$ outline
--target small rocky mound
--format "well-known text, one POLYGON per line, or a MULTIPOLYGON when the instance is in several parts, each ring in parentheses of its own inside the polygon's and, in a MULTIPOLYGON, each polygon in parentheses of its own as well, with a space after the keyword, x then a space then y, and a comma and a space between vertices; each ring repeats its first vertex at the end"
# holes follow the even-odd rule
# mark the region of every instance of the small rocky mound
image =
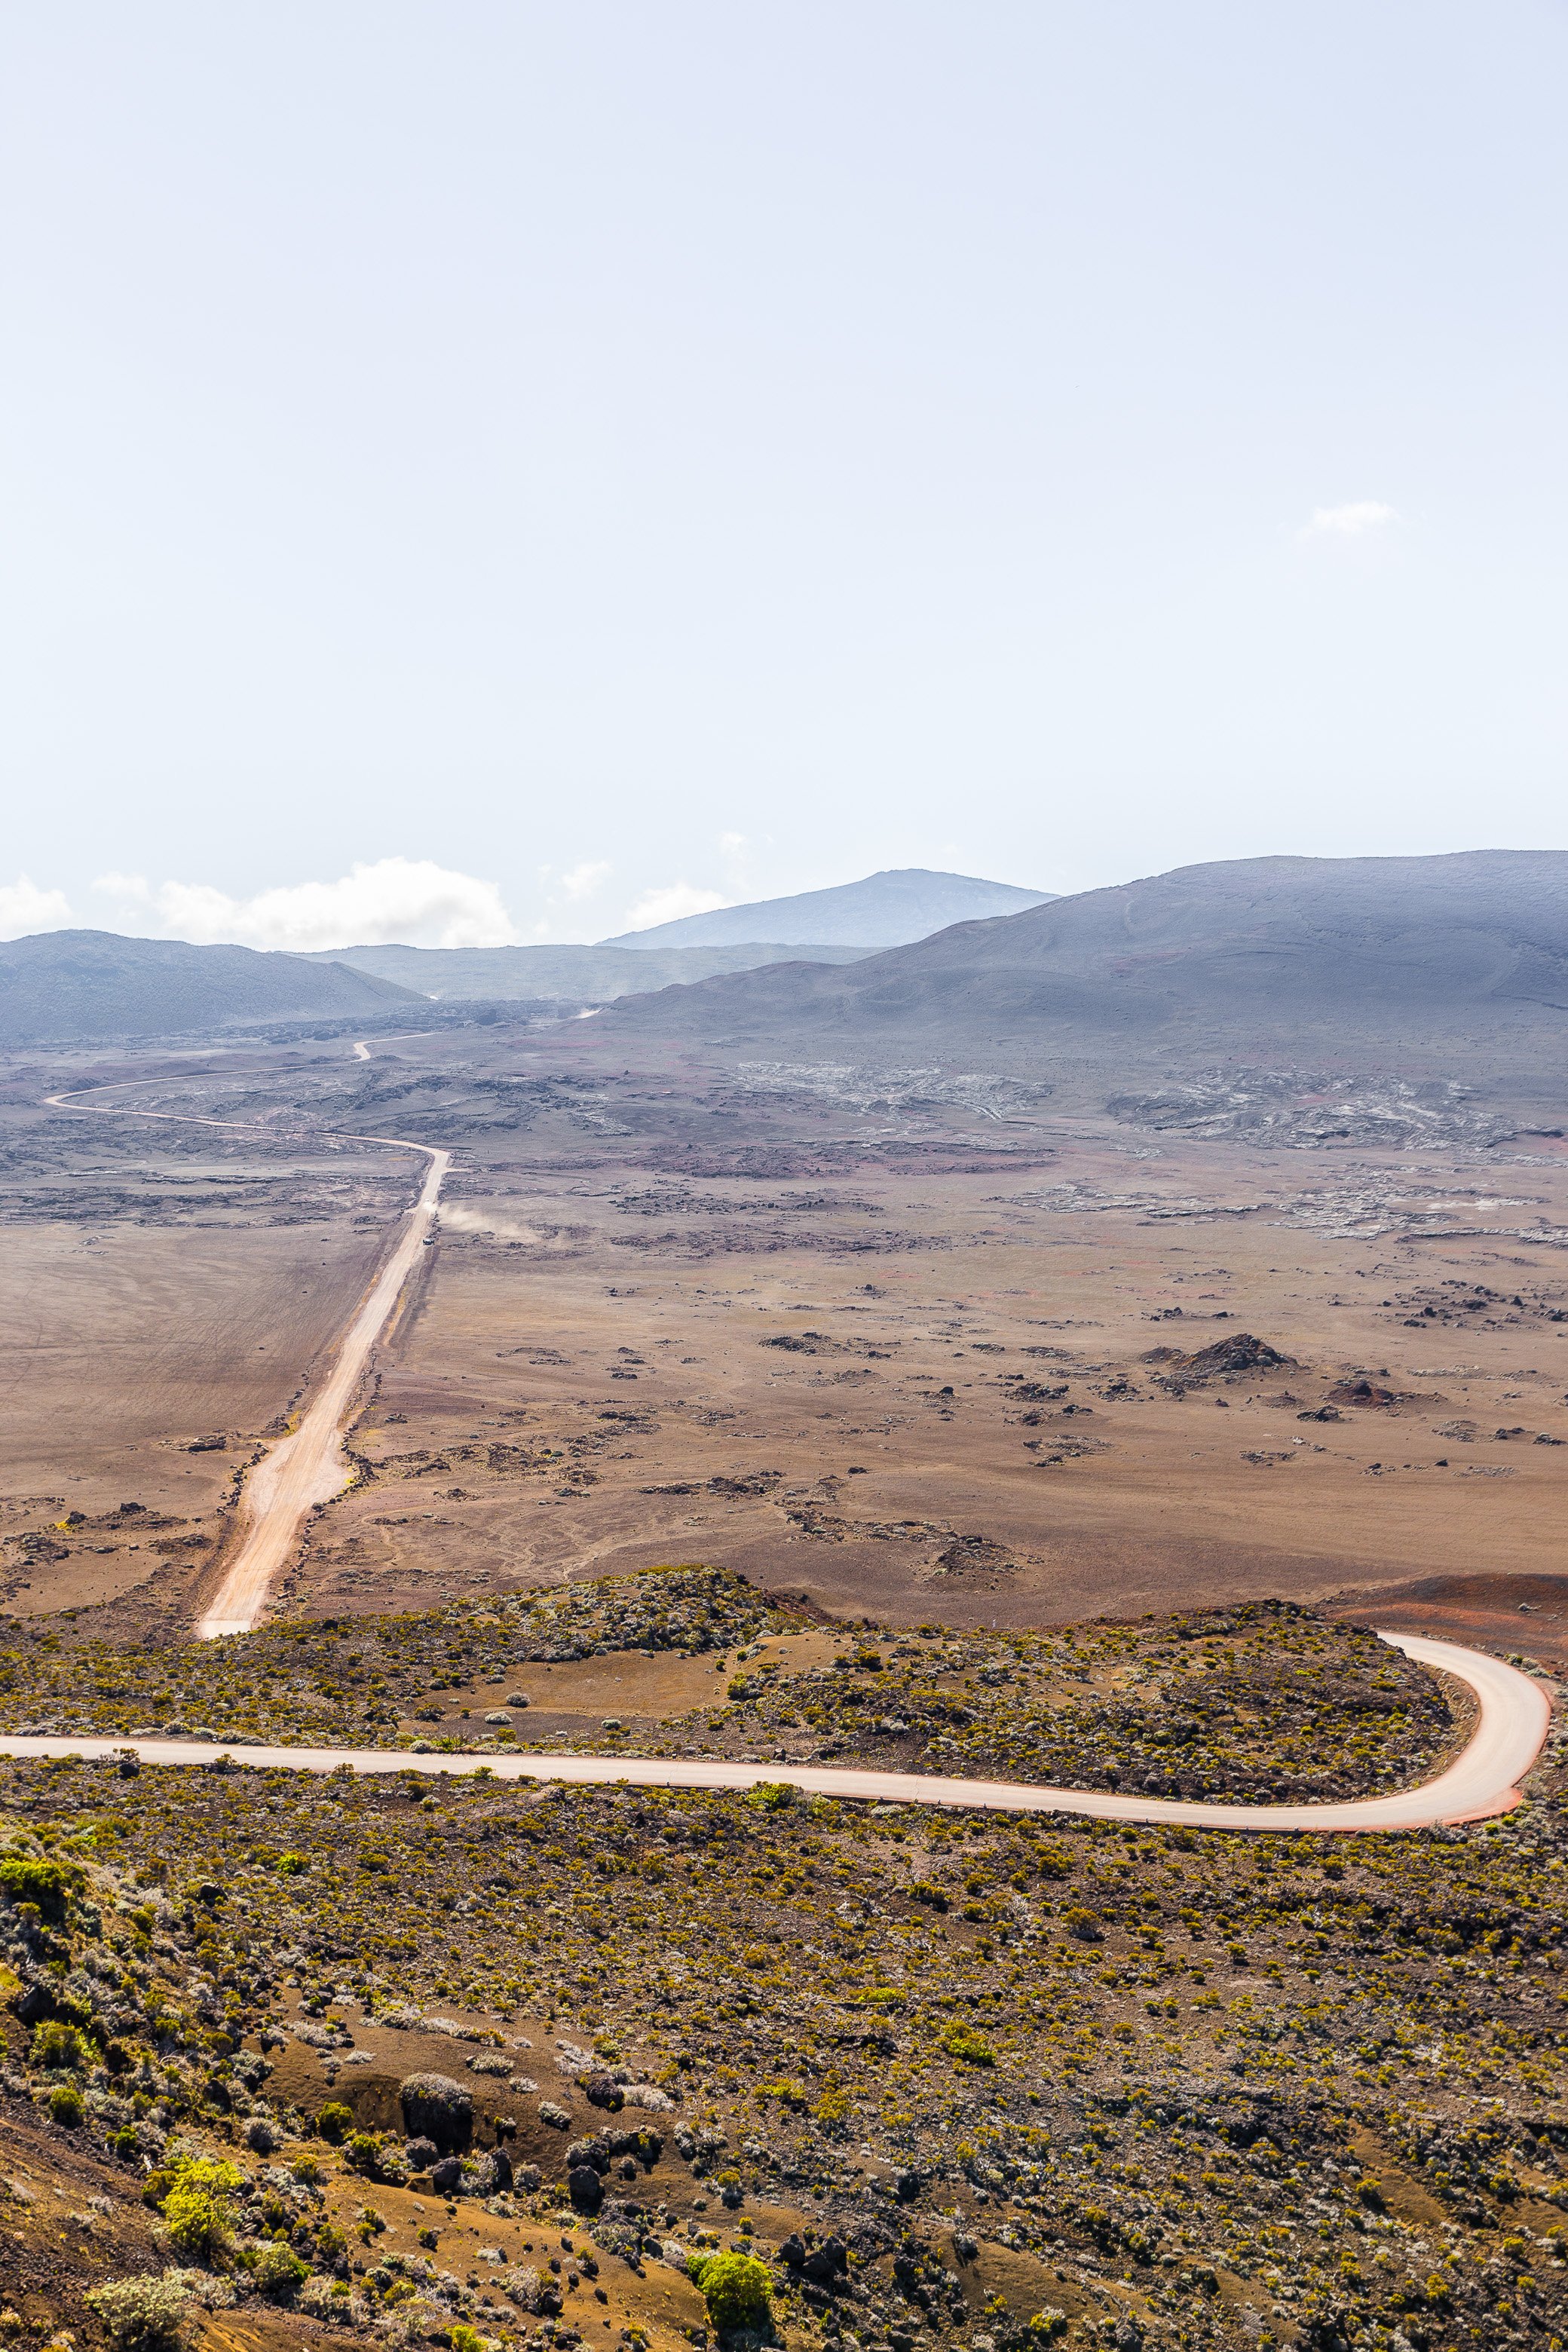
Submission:
POLYGON ((1377 1385, 1365 1377, 1352 1381, 1349 1381, 1339 1382, 1329 1391, 1329 1398, 1334 1404, 1345 1404, 1365 1408, 1389 1408, 1405 1401, 1398 1392, 1377 1385))
POLYGON ((1296 1361, 1248 1332, 1228 1335, 1191 1354, 1165 1347, 1149 1351, 1141 1360, 1159 1363, 1187 1382, 1198 1382, 1214 1378, 1289 1366, 1296 1361))

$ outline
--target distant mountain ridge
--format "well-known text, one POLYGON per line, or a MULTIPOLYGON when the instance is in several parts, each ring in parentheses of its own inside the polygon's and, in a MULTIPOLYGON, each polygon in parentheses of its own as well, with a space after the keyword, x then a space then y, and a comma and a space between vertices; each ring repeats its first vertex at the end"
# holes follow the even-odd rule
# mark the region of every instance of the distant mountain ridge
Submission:
POLYGON ((681 946, 723 947, 764 940, 788 945, 858 948, 866 953, 914 941, 957 923, 993 919, 1048 902, 1054 894, 930 869, 887 869, 849 884, 688 916, 602 941, 603 946, 645 951, 655 947, 681 946))
POLYGON ((208 1030, 241 1023, 382 1015, 401 1003, 420 1004, 414 992, 376 977, 303 957, 231 945, 202 946, 88 930, 47 932, 0 943, 0 1047, 208 1030))
POLYGON ((1497 1045, 1524 1066, 1568 1033, 1568 852, 1482 851, 1426 857, 1342 859, 1279 857, 1206 864, 1039 905, 1002 920, 963 924, 838 971, 794 964, 632 1000, 612 1015, 618 1025, 719 1043, 786 1045, 797 1057, 812 1049, 921 1051, 1038 1067, 1051 1060, 1253 1055, 1258 1061, 1309 1049, 1338 1062, 1412 1052, 1439 1066, 1445 1040, 1473 1066, 1497 1045))
POLYGON ((390 981, 442 1002, 464 1000, 556 1002, 578 1005, 605 1003, 627 994, 796 959, 837 963, 854 960, 866 950, 827 946, 808 947, 755 942, 732 948, 672 947, 635 951, 624 947, 572 944, 473 949, 429 949, 403 944, 360 945, 339 950, 312 951, 313 961, 335 962, 390 981))

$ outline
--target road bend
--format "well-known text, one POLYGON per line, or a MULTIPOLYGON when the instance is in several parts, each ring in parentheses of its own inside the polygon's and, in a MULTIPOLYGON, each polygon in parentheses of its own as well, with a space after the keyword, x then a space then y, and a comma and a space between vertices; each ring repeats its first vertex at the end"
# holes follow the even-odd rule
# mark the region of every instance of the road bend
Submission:
POLYGON ((489 1774, 498 1780, 744 1791, 761 1783, 788 1783, 806 1793, 834 1798, 1031 1813, 1068 1813, 1138 1823, 1250 1832, 1390 1832, 1473 1821, 1506 1811, 1521 1802, 1521 1785, 1539 1753, 1550 1722, 1550 1699, 1538 1682, 1481 1652, 1399 1633, 1384 1633, 1381 1639, 1469 1688, 1479 1704, 1477 1724, 1467 1747, 1442 1774, 1424 1786, 1387 1796, 1338 1803, 1256 1806, 1191 1802, 1093 1790, 755 1760, 417 1752, 404 1748, 334 1748, 245 1743, 237 1747, 153 1737, 0 1736, 0 1754, 21 1757, 108 1757, 132 1751, 148 1765, 210 1765, 225 1755, 247 1768, 325 1773, 347 1767, 363 1774, 489 1774))

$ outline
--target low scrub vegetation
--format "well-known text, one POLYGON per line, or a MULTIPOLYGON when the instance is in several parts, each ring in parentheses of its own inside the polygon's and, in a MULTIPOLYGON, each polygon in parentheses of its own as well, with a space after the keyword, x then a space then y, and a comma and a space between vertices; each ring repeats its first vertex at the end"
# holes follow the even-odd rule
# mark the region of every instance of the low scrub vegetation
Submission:
MULTIPOLYGON (((54 2323, 137 2352, 169 2352, 214 2306, 266 2305, 268 2325, 419 2344, 639 2343, 660 2277, 714 2333, 879 2347, 1268 2347, 1460 2352, 1485 2339, 1550 2347, 1565 2299, 1568 1803, 1550 1759, 1518 1811, 1493 1824, 1356 1839, 1212 1832, 752 1795, 253 1769, 143 1769, 129 1786, 111 1760, 0 1763, 0 1917, 10 2123, 112 2190, 116 2231, 48 2224, 54 2323), (441 2258, 448 2212, 473 2215, 507 2258, 471 2273, 441 2258), (424 2037, 389 2094, 353 2050, 375 2035, 424 2037), (388 2233, 381 2207, 418 2177, 421 2235, 388 2233), (308 2057, 314 2092, 286 2093, 308 2057)), ((1279 1732, 1326 1751, 1384 1668, 1362 1643, 1293 1612, 1049 1637, 1153 1719, 1152 1682, 1246 1681, 1228 1737, 1256 1780, 1279 1732)), ((830 1723, 857 1716, 868 1681, 907 1667, 975 1711, 1018 1690, 1019 1636, 911 1637, 858 1628, 809 1692, 830 1723)), ((1437 1722, 1396 1661, 1378 1769, 1418 1778, 1437 1722)), ((0 2283, 31 2323, 30 2288, 5 2276, 33 2223, 18 2200, 0 2283)))

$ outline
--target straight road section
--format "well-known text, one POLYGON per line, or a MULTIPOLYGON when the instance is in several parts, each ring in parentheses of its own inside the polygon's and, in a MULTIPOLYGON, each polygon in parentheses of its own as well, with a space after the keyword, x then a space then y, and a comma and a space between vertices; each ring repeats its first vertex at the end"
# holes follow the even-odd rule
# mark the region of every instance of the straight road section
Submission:
MULTIPOLYGON (((345 1335, 331 1371, 299 1424, 262 1459, 241 1488, 237 1548, 215 1598, 195 1628, 202 1639, 250 1631, 266 1606, 273 1580, 292 1556, 310 1511, 342 1490, 352 1474, 341 1444, 341 1429, 374 1345, 388 1321, 436 1218, 440 1190, 451 1160, 450 1151, 403 1139, 352 1134, 342 1139, 421 1153, 428 1162, 426 1180, 399 1238, 345 1335)), ((250 1122, 230 1121, 193 1114, 146 1111, 133 1106, 86 1103, 82 1097, 162 1079, 118 1081, 45 1097, 49 1107, 169 1123, 197 1124, 246 1133, 275 1134, 250 1122)))
POLYGON ((374 1347, 394 1309, 432 1226, 450 1154, 443 1150, 415 1146, 427 1152, 429 1166, 420 1195, 406 1214, 405 1228, 344 1337, 332 1368, 299 1424, 253 1470, 241 1491, 238 1546, 212 1603, 195 1625, 198 1638, 208 1639, 250 1631, 266 1606, 273 1580, 292 1557, 312 1508, 340 1494, 353 1474, 342 1446, 342 1427, 374 1347))

